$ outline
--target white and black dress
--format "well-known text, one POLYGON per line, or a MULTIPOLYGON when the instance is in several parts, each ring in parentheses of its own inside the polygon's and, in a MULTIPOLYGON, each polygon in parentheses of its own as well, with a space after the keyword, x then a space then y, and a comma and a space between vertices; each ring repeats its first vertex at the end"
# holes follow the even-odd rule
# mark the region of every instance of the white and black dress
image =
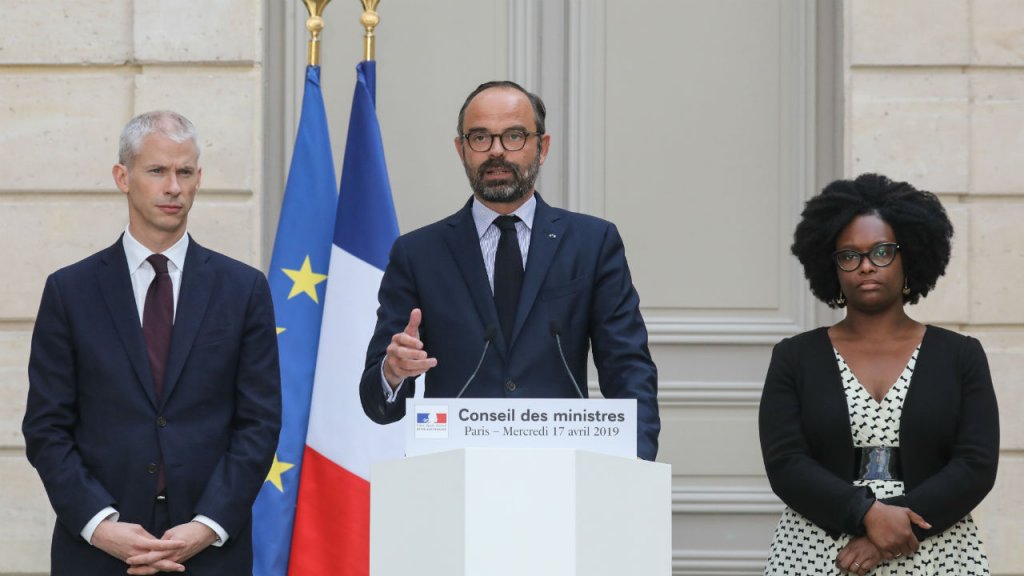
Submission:
MULTIPOLYGON (((883 562, 867 573, 873 575, 936 575, 953 576, 990 575, 989 564, 972 518, 968 515, 945 531, 922 541, 916 554, 883 562)), ((838 553, 850 540, 849 534, 833 539, 823 530, 801 515, 787 507, 783 513, 774 535, 765 575, 791 574, 838 575, 846 574, 835 564, 838 553)), ((899 446, 900 418, 920 347, 917 348, 903 372, 881 402, 877 402, 859 382, 840 354, 835 351, 844 387, 855 447, 899 446)), ((879 499, 904 494, 903 481, 885 480, 856 480, 855 484, 868 486, 879 499)))

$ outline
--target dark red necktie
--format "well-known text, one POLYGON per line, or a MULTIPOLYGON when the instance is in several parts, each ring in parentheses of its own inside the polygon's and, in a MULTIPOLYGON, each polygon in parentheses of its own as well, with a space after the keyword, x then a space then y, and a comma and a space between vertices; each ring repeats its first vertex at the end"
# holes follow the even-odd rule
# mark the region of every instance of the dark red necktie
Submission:
MULTIPOLYGON (((173 288, 167 267, 168 258, 159 254, 153 254, 146 259, 152 266, 156 274, 147 291, 143 314, 143 332, 153 379, 155 396, 159 402, 162 394, 168 354, 173 326, 173 288)), ((163 494, 166 489, 166 480, 162 458, 161 456, 157 469, 157 494, 163 494)))
POLYGON ((147 291, 143 315, 143 329, 157 400, 162 393, 168 353, 173 325, 173 289, 167 266, 168 258, 159 254, 153 254, 146 259, 152 266, 156 274, 147 291))

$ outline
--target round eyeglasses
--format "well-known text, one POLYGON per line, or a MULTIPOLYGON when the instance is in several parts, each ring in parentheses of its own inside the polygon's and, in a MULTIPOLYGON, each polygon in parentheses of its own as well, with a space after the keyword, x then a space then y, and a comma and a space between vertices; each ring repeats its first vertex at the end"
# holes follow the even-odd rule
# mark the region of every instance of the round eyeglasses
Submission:
POLYGON ((502 147, 507 151, 518 151, 524 148, 528 137, 536 135, 541 136, 540 132, 530 132, 519 129, 509 129, 499 134, 495 134, 482 130, 473 130, 467 133, 462 134, 462 138, 468 143, 470 148, 477 152, 486 152, 490 151, 493 145, 494 139, 500 138, 502 147))
POLYGON ((877 267, 885 267, 892 264, 898 251, 900 250, 900 245, 896 243, 888 242, 874 245, 868 252, 859 252, 849 249, 840 250, 833 253, 833 257, 840 270, 850 272, 857 270, 861 265, 863 258, 867 257, 872 264, 877 267))

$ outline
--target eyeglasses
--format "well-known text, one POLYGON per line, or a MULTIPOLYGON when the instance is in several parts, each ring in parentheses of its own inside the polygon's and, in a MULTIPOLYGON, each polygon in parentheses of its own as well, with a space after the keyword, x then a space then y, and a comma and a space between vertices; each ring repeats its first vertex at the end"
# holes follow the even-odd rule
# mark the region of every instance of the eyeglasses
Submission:
POLYGON ((876 244, 868 252, 859 252, 850 249, 840 250, 833 253, 833 257, 840 270, 850 272, 857 270, 861 265, 863 258, 867 257, 872 264, 877 267, 885 267, 891 265, 895 258, 896 254, 900 249, 900 245, 896 243, 888 242, 876 244))
POLYGON ((530 132, 519 129, 509 129, 499 134, 493 134, 483 130, 476 130, 460 135, 464 140, 468 142, 470 148, 477 152, 485 152, 490 151, 493 145, 494 139, 500 138, 502 146, 506 151, 518 151, 523 149, 529 136, 539 136, 543 133, 535 132, 530 132))

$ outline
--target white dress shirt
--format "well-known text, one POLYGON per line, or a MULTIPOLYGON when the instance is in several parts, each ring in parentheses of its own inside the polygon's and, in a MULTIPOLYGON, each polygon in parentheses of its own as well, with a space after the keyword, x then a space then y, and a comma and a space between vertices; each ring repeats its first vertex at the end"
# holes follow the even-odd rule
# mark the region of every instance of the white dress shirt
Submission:
MULTIPOLYGON (((146 259, 153 253, 134 238, 127 228, 122 239, 139 319, 141 326, 143 319, 145 300, 149 287, 157 273, 146 259)), ((190 237, 185 233, 180 240, 162 253, 168 260, 168 273, 172 282, 174 313, 176 317, 177 304, 181 283, 181 279, 190 237)), ((91 544, 94 531, 102 521, 108 519, 115 522, 120 518, 117 510, 108 506, 96 514, 86 525, 81 532, 81 537, 91 544)), ((228 539, 228 534, 217 522, 203 515, 197 515, 192 519, 211 528, 219 538, 213 545, 222 546, 228 539)), ((154 535, 159 538, 163 535, 154 535)))

